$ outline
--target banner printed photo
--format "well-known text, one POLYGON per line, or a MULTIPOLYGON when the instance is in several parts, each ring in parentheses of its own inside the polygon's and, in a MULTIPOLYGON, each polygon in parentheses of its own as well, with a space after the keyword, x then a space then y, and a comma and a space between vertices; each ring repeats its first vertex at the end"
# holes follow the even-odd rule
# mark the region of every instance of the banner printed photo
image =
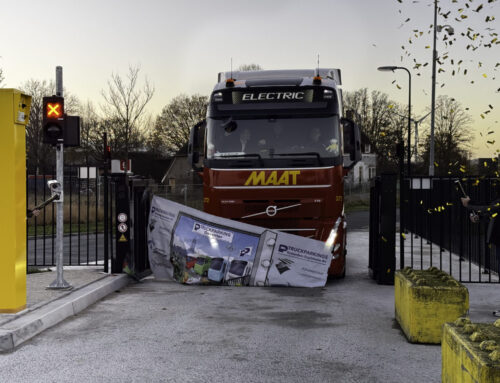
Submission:
POLYGON ((327 273, 331 260, 331 254, 323 242, 276 231, 211 215, 159 197, 154 196, 151 207, 149 222, 148 238, 150 266, 156 279, 173 279, 181 283, 196 284, 279 286, 314 287, 325 286, 327 273))

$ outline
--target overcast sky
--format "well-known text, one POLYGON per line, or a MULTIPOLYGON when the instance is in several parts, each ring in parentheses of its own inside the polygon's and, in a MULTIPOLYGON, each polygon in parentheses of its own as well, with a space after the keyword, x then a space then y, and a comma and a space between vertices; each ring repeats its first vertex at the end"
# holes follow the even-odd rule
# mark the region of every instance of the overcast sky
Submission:
MULTIPOLYGON (((28 79, 54 79, 57 64, 64 67, 64 87, 83 101, 90 100, 97 104, 102 103, 101 92, 112 73, 125 74, 129 65, 141 65, 141 71, 157 89, 148 111, 156 116, 175 95, 197 93, 209 95, 216 81, 218 72, 229 70, 231 57, 235 68, 242 64, 257 63, 265 69, 291 69, 314 68, 319 54, 321 67, 341 68, 344 90, 351 91, 364 87, 385 92, 395 101, 406 104, 408 99, 407 74, 401 70, 394 74, 376 71, 378 66, 389 65, 413 66, 413 56, 421 63, 430 62, 419 78, 413 69, 412 104, 416 117, 423 115, 431 106, 431 49, 424 47, 432 44, 430 35, 426 34, 407 43, 413 29, 427 31, 433 20, 433 1, 389 0, 311 0, 307 1, 263 0, 185 0, 181 1, 157 0, 94 0, 78 1, 26 0, 22 2, 0 0, 0 66, 4 71, 6 87, 18 87, 28 79), (414 55, 401 61, 402 45, 411 47, 414 55)), ((500 71, 500 65, 493 71, 500 58, 500 44, 472 53, 457 42, 452 49, 446 49, 456 60, 463 59, 470 75, 451 76, 451 70, 438 74, 437 95, 445 94, 453 97, 470 108, 476 132, 475 155, 490 156, 500 145, 500 92, 500 79, 492 80, 500 71), (483 135, 494 129, 497 145, 487 148, 483 135), (495 108, 482 119, 479 115, 489 109, 489 104, 495 108)), ((484 32, 486 15, 496 15, 496 20, 487 24, 497 32, 500 28, 500 1, 487 4, 487 0, 467 0, 474 10, 484 1, 484 8, 477 13, 466 10, 467 22, 484 32)), ((438 20, 438 24, 451 24, 460 33, 464 26, 451 18, 438 20)), ((442 0, 443 7, 448 7, 452 0, 442 0)), ((438 51, 442 53, 445 48, 441 42, 438 51)))

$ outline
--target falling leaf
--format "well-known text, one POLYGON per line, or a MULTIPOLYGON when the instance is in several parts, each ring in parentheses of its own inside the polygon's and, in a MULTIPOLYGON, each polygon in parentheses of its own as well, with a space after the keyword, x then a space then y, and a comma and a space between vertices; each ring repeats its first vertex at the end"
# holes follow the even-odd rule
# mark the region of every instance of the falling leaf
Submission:
POLYGON ((485 78, 487 78, 487 74, 484 73, 481 75, 485 78))
POLYGON ((435 167, 438 167, 439 166, 437 162, 434 162, 435 167))
POLYGON ((483 7, 483 4, 479 5, 477 9, 476 8, 475 12, 479 12, 483 7))

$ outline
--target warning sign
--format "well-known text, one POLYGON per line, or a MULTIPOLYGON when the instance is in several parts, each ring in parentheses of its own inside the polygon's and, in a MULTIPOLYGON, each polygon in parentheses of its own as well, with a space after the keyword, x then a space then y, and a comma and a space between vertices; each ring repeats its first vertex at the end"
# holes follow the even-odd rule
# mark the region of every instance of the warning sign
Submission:
POLYGON ((119 239, 119 242, 127 242, 127 239, 123 233, 119 239))
POLYGON ((124 223, 120 223, 118 226, 118 231, 122 233, 124 233, 128 230, 128 226, 124 223))

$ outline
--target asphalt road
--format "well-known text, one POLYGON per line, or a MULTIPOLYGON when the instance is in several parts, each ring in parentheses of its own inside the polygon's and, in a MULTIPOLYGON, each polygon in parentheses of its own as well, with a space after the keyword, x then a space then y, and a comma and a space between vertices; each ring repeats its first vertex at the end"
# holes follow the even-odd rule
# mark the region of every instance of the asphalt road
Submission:
MULTIPOLYGON (((72 235, 64 237, 64 265, 78 265, 78 257, 80 252, 80 264, 87 264, 87 258, 89 263, 95 263, 96 260, 104 260, 104 234, 89 234, 87 239, 87 234, 80 234, 80 241, 77 234, 72 235), (87 256, 87 248, 88 250, 88 259, 87 256)), ((52 265, 52 252, 56 258, 56 245, 55 236, 53 242, 51 237, 46 237, 45 244, 42 238, 30 238, 28 241, 28 247, 27 252, 29 265, 52 265), (45 263, 44 260, 44 247, 45 249, 45 263), (36 256, 36 264, 35 261, 35 254, 36 256)))
POLYGON ((394 303, 393 286, 380 286, 369 279, 367 271, 367 233, 351 231, 348 238, 350 256, 346 279, 329 282, 326 287, 317 289, 185 286, 172 282, 158 282, 150 279, 140 284, 133 284, 92 306, 80 314, 41 334, 11 353, 0 355, 1 380, 12 382, 241 382, 384 382, 440 382, 441 353, 440 346, 408 344, 394 320, 394 303))
POLYGON ((348 225, 347 228, 349 231, 354 230, 368 230, 369 226, 369 211, 368 210, 364 211, 358 211, 350 212, 346 213, 346 217, 348 225))

